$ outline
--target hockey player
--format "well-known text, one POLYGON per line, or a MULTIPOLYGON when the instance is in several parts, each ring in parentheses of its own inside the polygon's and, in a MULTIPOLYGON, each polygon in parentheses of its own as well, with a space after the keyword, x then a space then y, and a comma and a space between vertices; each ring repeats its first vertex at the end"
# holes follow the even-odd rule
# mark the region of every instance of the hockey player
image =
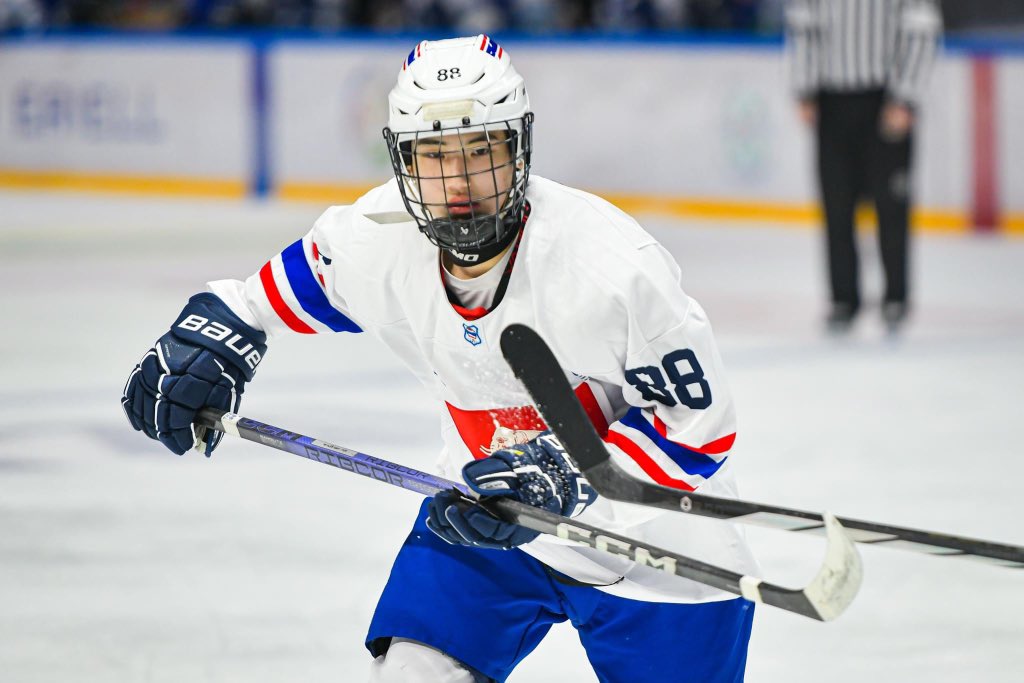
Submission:
MULTIPOLYGON (((131 425, 180 455, 195 445, 210 455, 218 438, 196 444, 195 415, 205 405, 234 411, 266 350, 267 337, 289 333, 367 332, 391 348, 436 397, 443 410, 441 474, 461 478, 481 497, 504 496, 687 553, 747 574, 756 569, 739 531, 728 525, 611 501, 597 495, 544 424, 504 361, 497 341, 508 323, 526 323, 546 338, 615 461, 634 475, 671 487, 735 496, 728 456, 735 437, 734 411, 706 314, 680 287, 680 270, 669 254, 630 217, 595 196, 530 175, 533 115, 523 80, 500 45, 482 36, 420 43, 408 54, 390 96, 386 138, 396 177, 348 206, 330 207, 309 231, 244 281, 219 280, 194 297, 130 375, 122 401, 131 425)), ((445 493, 426 500, 392 569, 367 633, 372 681, 503 681, 555 623, 570 619, 600 680, 627 683, 644 680, 708 682, 742 681, 754 605, 726 593, 498 520, 477 506, 461 506, 445 493)))

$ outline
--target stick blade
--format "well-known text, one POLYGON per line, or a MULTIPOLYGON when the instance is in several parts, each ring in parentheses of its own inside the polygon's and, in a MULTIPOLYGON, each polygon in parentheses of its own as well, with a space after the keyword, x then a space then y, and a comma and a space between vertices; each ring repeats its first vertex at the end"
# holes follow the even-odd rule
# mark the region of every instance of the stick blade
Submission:
MULTIPOLYGON (((563 445, 584 472, 588 472, 607 460, 609 455, 573 390, 552 351, 538 333, 526 325, 515 323, 507 326, 502 332, 500 344, 503 355, 515 375, 527 390, 548 427, 556 434, 563 445)), ((599 488, 599 493, 615 498, 599 488)))
POLYGON ((836 517, 828 512, 824 512, 827 540, 827 547, 825 560, 817 575, 806 588, 805 592, 823 621, 830 621, 843 613, 856 597, 863 580, 863 565, 859 554, 854 543, 836 517))
POLYGON ((752 577, 743 577, 740 581, 741 594, 748 600, 784 609, 823 622, 834 620, 848 608, 858 594, 863 578, 862 562, 854 544, 836 518, 826 512, 827 546, 824 562, 816 575, 805 587, 795 589, 767 583, 752 577))

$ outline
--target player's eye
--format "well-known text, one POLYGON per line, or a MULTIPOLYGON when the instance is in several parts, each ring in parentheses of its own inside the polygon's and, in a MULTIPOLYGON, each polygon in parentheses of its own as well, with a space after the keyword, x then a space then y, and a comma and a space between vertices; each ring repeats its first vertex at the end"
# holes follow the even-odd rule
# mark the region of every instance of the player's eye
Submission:
POLYGON ((490 152, 490 146, 481 146, 471 150, 471 155, 475 157, 485 157, 489 156, 490 152))

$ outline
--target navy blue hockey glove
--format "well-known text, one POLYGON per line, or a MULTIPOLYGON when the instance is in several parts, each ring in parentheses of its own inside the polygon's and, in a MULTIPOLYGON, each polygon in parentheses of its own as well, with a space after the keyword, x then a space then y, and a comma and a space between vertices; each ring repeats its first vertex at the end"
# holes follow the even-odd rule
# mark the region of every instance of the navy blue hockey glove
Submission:
MULTIPOLYGON (((192 297, 171 327, 145 355, 129 376, 123 392, 122 405, 132 427, 159 441, 179 456, 199 443, 204 435, 196 433, 193 423, 200 408, 211 407, 232 412, 237 411, 245 383, 251 380, 255 370, 266 351, 266 335, 244 323, 213 293, 201 293, 192 297)), ((211 430, 205 437, 205 452, 208 457, 224 435, 211 430)))
MULTIPOLYGON (((505 497, 568 517, 576 516, 596 499, 596 493, 552 433, 544 432, 530 443, 496 451, 489 457, 466 464, 462 473, 469 487, 482 499, 505 497)), ((500 520, 478 505, 467 505, 453 492, 445 491, 436 495, 428 506, 427 527, 448 543, 478 547, 508 549, 532 541, 540 534, 536 531, 500 520)))

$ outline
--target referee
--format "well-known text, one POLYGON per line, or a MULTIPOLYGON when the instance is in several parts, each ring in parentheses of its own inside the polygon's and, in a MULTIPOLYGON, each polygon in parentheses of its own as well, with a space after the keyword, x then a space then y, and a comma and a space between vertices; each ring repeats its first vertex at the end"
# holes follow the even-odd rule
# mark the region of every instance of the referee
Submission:
POLYGON ((854 228, 855 205, 862 196, 871 196, 878 216, 879 239, 886 284, 881 316, 890 330, 896 331, 908 313, 907 270, 911 143, 917 108, 940 38, 942 23, 936 0, 789 0, 786 13, 788 51, 802 119, 817 130, 817 164, 825 217, 832 304, 826 322, 833 331, 847 331, 861 305, 854 228))

